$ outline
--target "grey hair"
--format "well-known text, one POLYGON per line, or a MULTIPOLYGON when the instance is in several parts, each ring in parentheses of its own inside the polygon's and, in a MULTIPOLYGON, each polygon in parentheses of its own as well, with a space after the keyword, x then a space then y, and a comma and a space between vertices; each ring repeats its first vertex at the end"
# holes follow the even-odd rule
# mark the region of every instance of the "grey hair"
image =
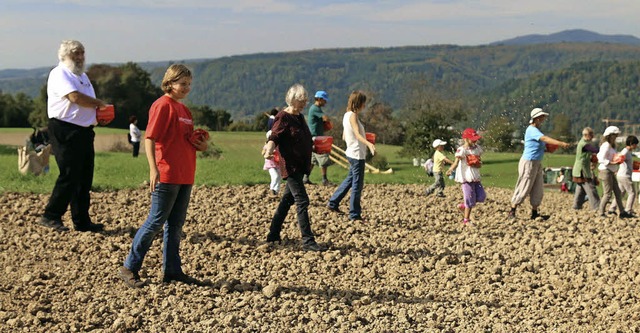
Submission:
POLYGON ((585 127, 582 131, 582 135, 583 135, 587 134, 593 136, 594 134, 594 133, 593 129, 589 127, 585 127))
POLYGON ((297 83, 290 87, 286 95, 285 99, 287 106, 291 106, 294 101, 301 101, 308 100, 308 93, 306 89, 300 84, 297 83))
POLYGON ((70 55, 74 50, 80 49, 84 50, 84 48, 83 44, 76 40, 63 40, 58 51, 58 58, 60 61, 64 61, 66 57, 70 55))

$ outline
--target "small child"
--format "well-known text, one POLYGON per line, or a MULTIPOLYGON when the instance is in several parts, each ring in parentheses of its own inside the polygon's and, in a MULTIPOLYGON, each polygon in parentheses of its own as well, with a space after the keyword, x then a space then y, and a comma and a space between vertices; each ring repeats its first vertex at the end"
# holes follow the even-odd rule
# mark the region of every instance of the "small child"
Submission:
POLYGON ((455 168, 455 181, 461 183, 464 199, 464 203, 459 204, 458 208, 464 211, 464 217, 462 223, 467 226, 471 223, 470 216, 472 208, 479 202, 483 202, 486 198, 486 194, 480 180, 480 174, 479 169, 482 163, 480 157, 483 152, 482 148, 475 143, 481 138, 473 128, 467 128, 462 132, 463 145, 457 149, 455 154, 456 160, 447 171, 447 175, 451 174, 455 168))
MULTIPOLYGON (((634 216, 633 210, 633 206, 635 199, 637 196, 637 191, 632 181, 633 163, 633 157, 632 152, 637 149, 639 141, 636 136, 631 135, 626 137, 626 146, 619 154, 625 157, 624 162, 620 164, 616 177, 622 197, 627 192, 627 201, 624 210, 631 215, 634 216)), ((616 200, 613 200, 608 210, 609 214, 615 214, 617 205, 616 200)))
MULTIPOLYGON (((273 197, 277 196, 279 191, 281 182, 280 163, 281 158, 277 147, 273 154, 273 158, 264 160, 263 170, 267 170, 270 174, 271 180, 269 188, 270 188, 269 194, 273 197)), ((272 131, 268 131, 266 135, 267 137, 267 142, 270 135, 272 131)), ((266 143, 263 149, 263 153, 266 148, 266 143)))
POLYGON ((444 193, 443 193, 445 185, 443 172, 444 164, 453 164, 453 162, 446 157, 443 153, 444 147, 447 143, 444 140, 436 139, 432 145, 435 150, 433 157, 433 166, 432 171, 435 178, 434 182, 426 191, 426 195, 428 196, 435 192, 437 197, 444 197, 444 193))

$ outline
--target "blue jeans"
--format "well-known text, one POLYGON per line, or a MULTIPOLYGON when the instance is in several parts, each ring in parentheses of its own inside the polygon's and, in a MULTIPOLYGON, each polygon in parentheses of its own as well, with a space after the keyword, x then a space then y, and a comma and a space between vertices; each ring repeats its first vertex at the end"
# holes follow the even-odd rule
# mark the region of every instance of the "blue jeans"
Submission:
POLYGON ((182 273, 179 251, 182 229, 185 221, 187 210, 190 200, 192 185, 170 184, 160 183, 156 187, 152 194, 151 206, 149 214, 146 220, 137 232, 133 240, 132 247, 125 261, 124 266, 128 269, 135 272, 139 271, 143 261, 156 235, 161 232, 164 225, 163 246, 163 271, 165 275, 177 275, 182 273))
POLYGON ((338 209, 340 202, 346 195, 351 188, 349 217, 350 219, 361 218, 361 203, 360 205, 362 191, 364 183, 365 160, 358 160, 347 157, 350 164, 349 174, 336 190, 329 201, 329 206, 333 209, 338 209))
POLYGON ((272 219, 269 233, 267 237, 267 241, 273 241, 280 240, 280 233, 285 219, 291 206, 295 203, 296 207, 298 225, 302 235, 302 241, 304 245, 315 244, 315 238, 311 229, 308 211, 309 202, 309 198, 306 192, 303 181, 304 173, 296 173, 292 175, 289 175, 286 181, 286 186, 283 195, 272 219))

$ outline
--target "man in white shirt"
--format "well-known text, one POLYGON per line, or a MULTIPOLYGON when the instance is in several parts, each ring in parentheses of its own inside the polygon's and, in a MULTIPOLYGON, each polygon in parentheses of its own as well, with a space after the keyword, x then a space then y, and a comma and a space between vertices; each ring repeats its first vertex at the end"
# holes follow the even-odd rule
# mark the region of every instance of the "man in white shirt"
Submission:
POLYGON ((48 101, 47 106, 49 121, 48 129, 54 155, 60 172, 45 211, 39 222, 42 225, 58 231, 66 231, 70 229, 62 224, 62 218, 69 205, 75 230, 95 232, 103 230, 103 224, 92 223, 89 213, 90 197, 94 168, 94 133, 93 128, 96 124, 96 109, 104 107, 106 103, 96 98, 94 88, 84 71, 85 59, 85 48, 80 42, 73 40, 64 40, 58 51, 59 64, 51 70, 47 84, 48 101))

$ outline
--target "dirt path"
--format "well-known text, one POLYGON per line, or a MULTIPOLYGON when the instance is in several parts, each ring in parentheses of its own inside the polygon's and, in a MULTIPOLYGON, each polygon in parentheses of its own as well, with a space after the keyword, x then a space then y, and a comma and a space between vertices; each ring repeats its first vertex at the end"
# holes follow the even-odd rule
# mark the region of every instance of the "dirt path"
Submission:
MULTIPOLYGON (((120 134, 97 134, 95 140, 94 145, 95 151, 109 151, 114 145, 119 144, 124 145, 129 148, 130 146, 127 141, 126 135, 120 134)), ((31 133, 32 132, 26 128, 24 133, 9 133, 3 132, 0 128, 0 145, 6 145, 23 146, 31 133)), ((145 154, 144 145, 143 143, 140 148, 140 154, 145 154)))

